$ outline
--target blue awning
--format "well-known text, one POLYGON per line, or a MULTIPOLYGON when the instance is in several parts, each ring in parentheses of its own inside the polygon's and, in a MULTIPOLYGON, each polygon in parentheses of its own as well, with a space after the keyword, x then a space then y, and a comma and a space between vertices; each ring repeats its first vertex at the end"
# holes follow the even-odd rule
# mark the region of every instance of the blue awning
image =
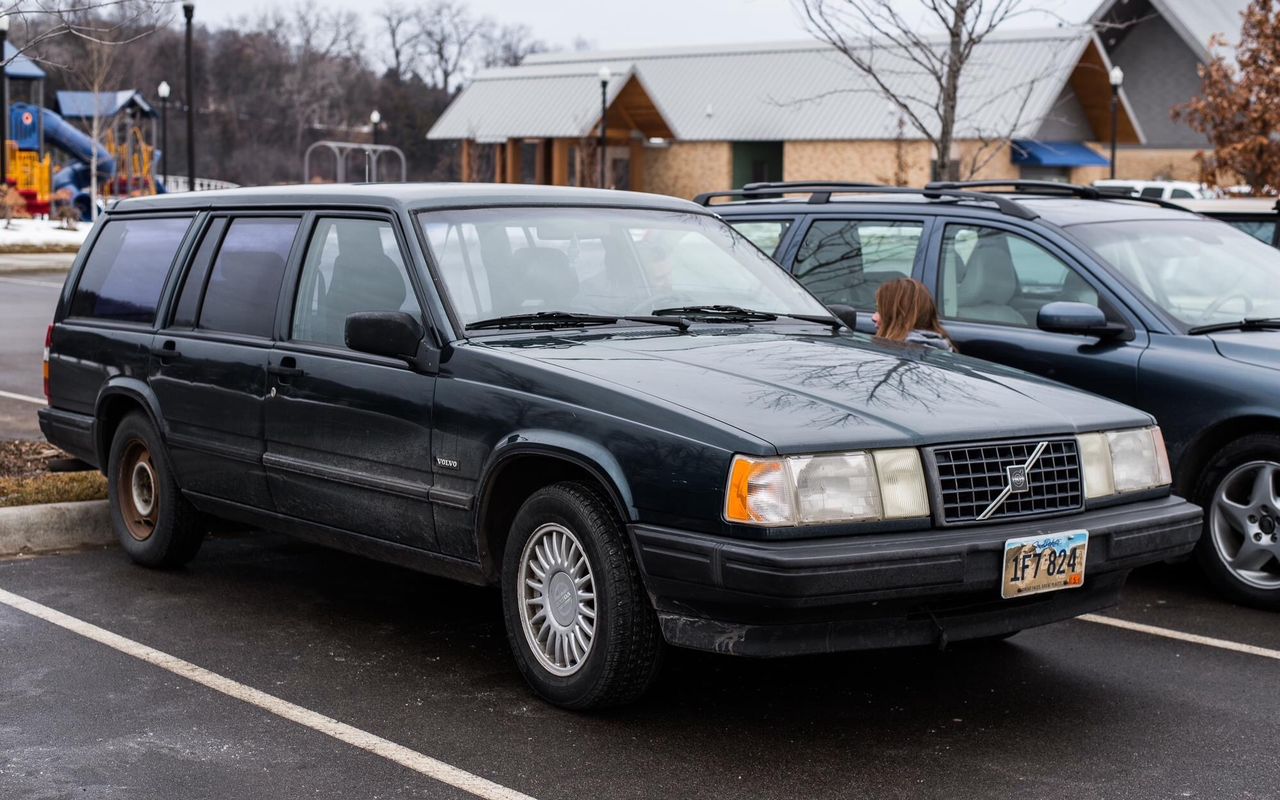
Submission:
POLYGON ((1062 167, 1109 166, 1109 160, 1082 143, 1076 142, 1045 142, 1030 140, 1013 140, 1011 144, 1012 148, 1012 162, 1015 164, 1048 167, 1062 167))

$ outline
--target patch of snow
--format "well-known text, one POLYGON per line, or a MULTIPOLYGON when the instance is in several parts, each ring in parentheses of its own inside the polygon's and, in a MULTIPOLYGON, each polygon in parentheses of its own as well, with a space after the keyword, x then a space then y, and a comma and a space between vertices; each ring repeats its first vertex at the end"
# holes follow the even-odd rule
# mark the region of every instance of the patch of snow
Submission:
POLYGON ((61 247, 75 247, 82 245, 92 226, 90 223, 80 222, 74 231, 63 229, 60 222, 38 219, 13 219, 8 227, 0 219, 0 249, 18 247, 48 248, 61 247))

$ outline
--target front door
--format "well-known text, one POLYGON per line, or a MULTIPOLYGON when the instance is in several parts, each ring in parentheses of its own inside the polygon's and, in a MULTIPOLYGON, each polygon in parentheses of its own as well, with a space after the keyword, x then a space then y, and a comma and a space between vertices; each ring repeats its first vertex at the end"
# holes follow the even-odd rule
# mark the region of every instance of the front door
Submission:
POLYGON ((947 330, 963 354, 1011 366, 1128 403, 1134 402, 1138 358, 1148 342, 1147 333, 1101 285, 1048 242, 997 225, 957 222, 943 226, 931 285, 947 330), (1103 308, 1109 320, 1129 326, 1129 332, 1115 339, 1046 332, 1035 326, 1039 307, 1053 301, 1083 302, 1103 308))
POLYGON ((263 404, 267 390, 267 365, 281 284, 300 220, 299 216, 223 216, 210 219, 167 325, 156 334, 152 349, 150 382, 169 428, 167 442, 179 482, 188 491, 265 510, 273 507, 261 461, 263 450, 263 404))
POLYGON ((291 317, 276 331, 280 341, 270 357, 270 389, 266 407, 266 464, 273 496, 281 513, 325 526, 423 549, 438 549, 430 501, 432 406, 436 378, 414 371, 404 361, 351 351, 345 344, 346 315, 363 311, 403 311, 422 318, 417 292, 407 270, 406 245, 391 216, 331 215, 317 217, 311 222, 305 256, 290 291, 294 294, 291 317))

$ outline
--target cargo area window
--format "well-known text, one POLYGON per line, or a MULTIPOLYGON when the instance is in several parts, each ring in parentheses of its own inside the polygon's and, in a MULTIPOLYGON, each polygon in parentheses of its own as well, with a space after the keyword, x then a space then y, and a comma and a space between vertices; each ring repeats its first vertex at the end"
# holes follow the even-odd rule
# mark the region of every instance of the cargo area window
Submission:
POLYGON ((81 274, 71 303, 70 316, 148 324, 153 321, 169 269, 191 223, 191 216, 140 219, 113 219, 107 222, 95 241, 81 274))
POLYGON ((804 238, 796 258, 793 271, 796 278, 826 304, 846 304, 862 310, 875 309, 875 295, 880 286, 890 281, 911 276, 922 236, 923 224, 915 221, 818 219, 812 223, 804 238))
POLYGON ((198 321, 198 328, 263 337, 271 337, 280 289, 287 260, 300 220, 296 218, 239 218, 230 223, 210 272, 198 321))

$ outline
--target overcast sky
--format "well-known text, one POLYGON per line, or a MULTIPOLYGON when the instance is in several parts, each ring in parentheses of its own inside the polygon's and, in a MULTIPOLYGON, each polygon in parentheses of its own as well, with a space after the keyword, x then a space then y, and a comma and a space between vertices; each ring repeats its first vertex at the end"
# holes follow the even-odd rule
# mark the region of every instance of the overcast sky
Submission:
MULTIPOLYGON (((806 33, 790 0, 593 0, 466 0, 474 10, 508 24, 521 23, 528 25, 537 37, 550 44, 567 46, 579 36, 601 49, 691 44, 767 41, 806 38, 806 33)), ((1024 0, 1026 7, 1047 9, 1059 16, 1031 15, 1017 20, 1019 26, 1055 24, 1058 16, 1072 22, 1084 21, 1101 0, 1024 0)), ((288 5, 286 0, 197 0, 197 18, 222 25, 240 15, 254 15, 269 5, 288 5)), ((371 16, 384 0, 313 0, 309 5, 347 8, 371 16)), ((920 0, 894 0, 907 7, 919 4, 920 0)))

